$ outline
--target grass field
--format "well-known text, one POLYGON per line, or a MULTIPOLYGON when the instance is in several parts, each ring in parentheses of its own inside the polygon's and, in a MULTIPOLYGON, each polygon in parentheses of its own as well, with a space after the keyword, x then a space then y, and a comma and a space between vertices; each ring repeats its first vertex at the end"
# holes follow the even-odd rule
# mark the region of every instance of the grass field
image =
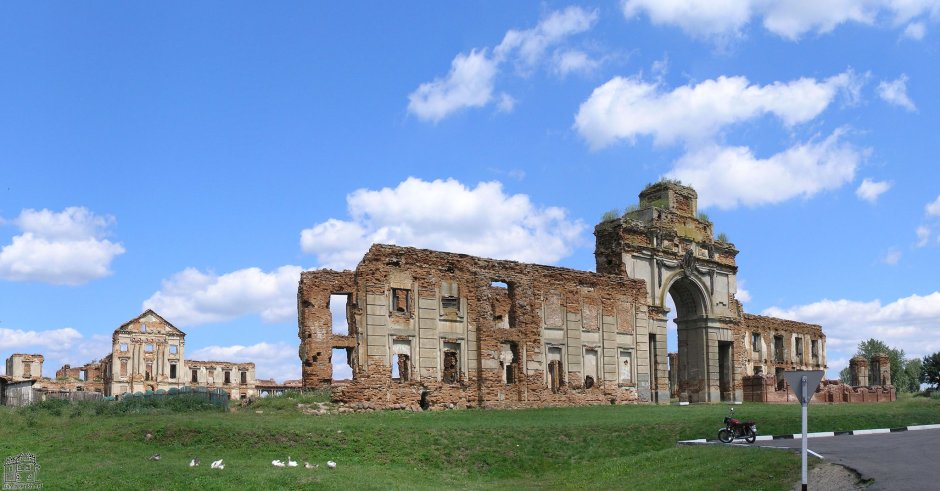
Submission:
MULTIPOLYGON (((321 395, 294 396, 260 401, 247 408, 227 412, 191 407, 160 408, 136 407, 124 413, 95 404, 49 405, 18 409, 0 408, 0 459, 26 451, 37 455, 43 489, 434 489, 451 488, 498 489, 787 489, 799 480, 799 456, 788 452, 722 447, 676 447, 676 440, 715 436, 728 406, 700 405, 682 407, 614 406, 497 411, 467 410, 422 413, 383 412, 342 415, 308 416, 299 412, 297 404, 323 400, 321 395), (274 468, 272 459, 286 460, 288 455, 301 464, 294 468, 274 468), (225 470, 209 469, 210 460, 225 459, 225 470), (196 455, 204 462, 193 469, 186 464, 196 455), (319 469, 303 469, 303 461, 321 464, 319 469), (327 459, 338 463, 336 470, 325 469, 327 459), (161 461, 147 460, 153 453, 161 453, 161 461)), ((810 406, 809 431, 830 431, 940 423, 940 399, 908 398, 889 404, 810 406)), ((761 435, 799 432, 799 405, 737 405, 736 415, 757 421, 761 435)))

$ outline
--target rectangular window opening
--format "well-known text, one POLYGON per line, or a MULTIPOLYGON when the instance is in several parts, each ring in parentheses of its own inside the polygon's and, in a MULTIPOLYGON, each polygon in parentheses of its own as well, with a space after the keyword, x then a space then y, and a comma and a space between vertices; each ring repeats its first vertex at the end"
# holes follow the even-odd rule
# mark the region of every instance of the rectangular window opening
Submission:
POLYGON ((120 347, 119 348, 120 352, 127 352, 128 350, 128 344, 126 343, 120 343, 120 347))
POLYGON ((226 370, 224 373, 224 384, 227 385, 231 384, 231 372, 226 370))
POLYGON ((198 383, 198 371, 197 369, 193 369, 192 371, 191 369, 191 383, 198 383))
POLYGON ((797 359, 801 364, 803 361, 803 337, 795 337, 795 350, 797 359))
POLYGON ((23 377, 26 378, 30 378, 32 377, 32 373, 31 362, 24 362, 23 365, 23 377))
POLYGON ((583 385, 585 389, 590 389, 598 382, 598 353, 597 349, 585 349, 583 357, 583 370, 584 378, 583 385))
POLYGON ((410 289, 392 288, 391 291, 392 298, 391 307, 392 312, 404 314, 410 313, 410 289))
POLYGON ((619 383, 623 385, 633 385, 632 351, 627 350, 620 350, 619 355, 619 383))
POLYGON ((152 373, 152 369, 153 367, 152 363, 148 362, 145 366, 145 381, 149 381, 153 379, 152 373))
POLYGON ((124 359, 120 360, 120 376, 125 378, 128 374, 128 360, 124 359))
POLYGON ((516 342, 503 342, 500 346, 500 354, 499 361, 502 367, 502 374, 503 382, 508 385, 516 384, 518 377, 518 372, 520 364, 518 346, 516 342))
POLYGON ((458 384, 461 380, 460 353, 460 343, 455 343, 445 342, 443 345, 444 349, 443 356, 442 382, 448 384, 458 384))
POLYGON ((349 360, 349 351, 345 348, 333 348, 331 357, 332 371, 332 380, 352 380, 352 369, 349 360))
POLYGON ((756 332, 752 332, 752 348, 753 352, 757 353, 761 353, 761 338, 760 333, 756 332))
POLYGON ((171 379, 176 379, 177 377, 177 364, 171 362, 170 366, 169 375, 171 379))
POLYGON ((248 383, 247 371, 241 371, 240 374, 240 384, 244 384, 243 385, 248 383))
POLYGON ((332 334, 345 336, 349 334, 349 306, 350 294, 335 293, 330 295, 329 302, 329 308, 331 313, 332 323, 332 334))
POLYGON ((548 347, 548 366, 549 388, 554 392, 558 392, 564 385, 564 375, 562 359, 562 349, 559 347, 548 347))
POLYGON ((169 353, 172 354, 177 354, 178 352, 178 346, 176 345, 170 345, 169 348, 169 353))
POLYGON ((392 342, 391 365, 391 372, 392 379, 401 382, 406 382, 411 380, 411 341, 407 339, 394 339, 392 342))
POLYGON ((154 345, 152 344, 146 344, 145 347, 145 352, 153 352, 154 350, 154 345))
POLYGON ((783 363, 784 359, 784 347, 783 336, 776 335, 778 336, 774 336, 774 355, 776 363, 783 363))

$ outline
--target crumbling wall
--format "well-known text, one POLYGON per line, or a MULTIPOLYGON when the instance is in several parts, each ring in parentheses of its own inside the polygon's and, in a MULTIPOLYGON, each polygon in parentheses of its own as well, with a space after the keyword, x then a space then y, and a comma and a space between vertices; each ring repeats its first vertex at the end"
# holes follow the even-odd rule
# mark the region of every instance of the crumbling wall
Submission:
POLYGON ((298 289, 298 335, 300 339, 299 355, 302 363, 302 374, 303 386, 308 388, 329 386, 333 375, 331 359, 333 348, 346 348, 351 349, 355 347, 356 319, 362 314, 358 310, 358 293, 355 287, 355 274, 350 271, 317 270, 302 272, 298 289), (348 336, 333 335, 332 315, 330 309, 330 297, 335 294, 349 295, 349 309, 354 314, 347 317, 349 327, 348 336))
POLYGON ((806 323, 766 316, 743 313, 740 323, 735 327, 735 350, 739 356, 738 361, 744 369, 746 375, 754 375, 760 373, 767 375, 776 375, 777 370, 823 370, 827 368, 825 357, 825 336, 820 325, 806 323), (775 339, 780 341, 780 351, 775 348, 775 339))
MULTIPOLYGON (((642 282, 582 271, 393 246, 374 245, 353 274, 317 271, 302 273, 299 300, 301 304, 301 339, 309 354, 313 345, 308 339, 326 338, 328 311, 322 300, 337 291, 354 291, 356 319, 354 380, 335 386, 333 399, 364 407, 412 406, 433 408, 452 407, 499 407, 618 403, 636 401, 636 305, 646 295, 642 282), (620 351, 632 353, 629 377, 623 382, 620 377, 620 351), (411 378, 405 381, 396 363, 407 352, 411 378), (561 370, 553 388, 548 373, 550 357, 561 370)), ((319 386, 329 380, 324 375, 328 369, 319 358, 309 370, 305 365, 304 387, 319 386)))
MULTIPOLYGON (((833 404, 850 403, 889 402, 896 400, 896 389, 892 386, 863 386, 855 387, 844 384, 836 380, 822 380, 811 399, 812 403, 828 403, 833 404)), ((780 389, 774 376, 766 375, 744 376, 743 386, 744 385, 745 402, 782 403, 793 403, 798 401, 786 383, 780 389)))

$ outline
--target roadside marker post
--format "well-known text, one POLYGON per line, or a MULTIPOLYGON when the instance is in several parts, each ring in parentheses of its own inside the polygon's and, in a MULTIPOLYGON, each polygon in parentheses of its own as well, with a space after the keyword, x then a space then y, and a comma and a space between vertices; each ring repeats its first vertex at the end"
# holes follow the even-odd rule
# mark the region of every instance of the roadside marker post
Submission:
POLYGON ((807 419, 807 407, 821 380, 824 374, 823 370, 815 370, 813 371, 786 371, 782 374, 790 388, 801 404, 802 436, 801 440, 802 480, 802 490, 807 491, 807 432, 808 428, 807 419))

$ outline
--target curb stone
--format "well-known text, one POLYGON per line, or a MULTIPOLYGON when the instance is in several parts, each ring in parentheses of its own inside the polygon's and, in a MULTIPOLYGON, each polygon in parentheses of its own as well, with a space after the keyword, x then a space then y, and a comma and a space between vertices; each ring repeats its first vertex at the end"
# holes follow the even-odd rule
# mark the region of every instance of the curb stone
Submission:
MULTIPOLYGON (((931 424, 929 425, 920 425, 892 428, 868 429, 845 431, 808 433, 806 438, 819 438, 850 435, 855 436, 873 434, 891 433, 907 431, 913 431, 935 429, 940 429, 940 424, 931 424)), ((757 436, 756 441, 764 441, 788 439, 802 439, 802 433, 795 434, 769 435, 761 435, 757 436)), ((698 439, 676 441, 678 445, 696 445, 718 443, 718 439, 710 439, 702 438, 698 439)))

